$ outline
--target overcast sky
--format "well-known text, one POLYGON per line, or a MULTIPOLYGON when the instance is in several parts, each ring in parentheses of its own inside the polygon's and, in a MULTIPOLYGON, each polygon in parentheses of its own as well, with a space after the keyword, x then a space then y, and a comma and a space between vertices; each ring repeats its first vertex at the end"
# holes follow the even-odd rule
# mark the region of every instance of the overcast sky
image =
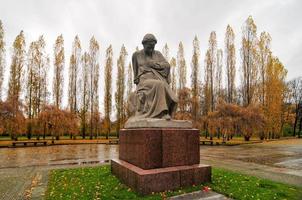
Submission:
MULTIPOLYGON (((27 47, 31 41, 38 39, 39 35, 44 35, 47 45, 47 51, 52 59, 54 41, 58 35, 63 34, 65 42, 66 69, 69 65, 70 51, 75 34, 79 35, 84 51, 88 48, 90 38, 94 35, 100 44, 101 50, 100 62, 101 66, 101 83, 103 83, 103 71, 105 50, 112 43, 114 52, 114 66, 122 44, 125 44, 129 54, 128 61, 137 45, 141 48, 141 40, 146 33, 154 33, 158 40, 157 49, 161 50, 166 42, 170 48, 170 56, 176 56, 177 48, 180 41, 184 43, 187 65, 189 69, 192 52, 192 41, 195 35, 199 38, 201 50, 201 69, 202 75, 204 70, 203 60, 209 37, 211 31, 217 31, 218 48, 224 48, 224 36, 226 27, 229 23, 233 28, 236 34, 237 70, 240 66, 240 52, 241 26, 250 14, 256 23, 258 36, 263 31, 269 32, 272 38, 272 46, 273 54, 278 57, 288 70, 287 81, 302 74, 302 58, 299 54, 302 54, 302 1, 296 0, 219 0, 165 0, 126 0, 84 0, 0 0, 0 18, 4 24, 7 55, 7 68, 10 64, 11 48, 13 41, 22 29, 25 32, 27 47)), ((67 88, 65 88, 64 106, 67 104, 66 100, 67 88)), ((5 79, 5 86, 7 89, 8 68, 5 79)), ((100 84, 100 91, 103 91, 104 84, 100 84)), ((65 77, 68 77, 68 73, 65 69, 65 77)), ((103 100, 102 92, 99 100, 103 100)), ((240 78, 238 71, 236 79, 240 78)), ((67 78, 64 85, 67 87, 67 78)))

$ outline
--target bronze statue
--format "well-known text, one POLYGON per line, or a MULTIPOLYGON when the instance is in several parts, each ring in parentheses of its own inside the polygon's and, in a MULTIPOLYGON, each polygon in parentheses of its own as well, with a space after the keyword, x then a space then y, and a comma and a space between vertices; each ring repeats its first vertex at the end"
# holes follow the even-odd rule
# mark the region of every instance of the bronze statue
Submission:
POLYGON ((139 51, 135 52, 132 57, 132 62, 134 74, 134 82, 137 86, 136 92, 134 94, 132 98, 132 106, 135 112, 134 118, 142 119, 145 118, 154 118, 165 119, 170 120, 173 112, 175 111, 178 101, 176 96, 169 86, 170 82, 170 66, 162 54, 158 51, 154 50, 155 44, 158 42, 153 34, 146 34, 144 37, 142 42, 144 49, 139 51))

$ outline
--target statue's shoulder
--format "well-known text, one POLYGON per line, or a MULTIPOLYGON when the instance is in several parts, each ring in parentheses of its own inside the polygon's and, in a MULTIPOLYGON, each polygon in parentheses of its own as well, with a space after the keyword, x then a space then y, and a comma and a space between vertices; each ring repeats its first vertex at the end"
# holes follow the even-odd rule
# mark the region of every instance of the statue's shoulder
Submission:
POLYGON ((154 50, 154 53, 157 57, 162 58, 163 58, 163 56, 161 52, 157 50, 154 50))
POLYGON ((162 55, 162 53, 160 51, 156 50, 154 50, 154 53, 158 55, 162 55))
POLYGON ((141 55, 143 55, 143 50, 137 50, 139 51, 135 51, 132 56, 132 58, 136 58, 141 55))

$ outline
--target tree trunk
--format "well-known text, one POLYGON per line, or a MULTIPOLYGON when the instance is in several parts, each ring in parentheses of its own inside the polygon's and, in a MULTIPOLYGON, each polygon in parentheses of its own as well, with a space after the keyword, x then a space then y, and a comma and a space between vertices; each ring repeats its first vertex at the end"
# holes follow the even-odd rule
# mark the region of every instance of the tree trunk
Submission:
POLYGON ((250 140, 250 136, 246 135, 244 137, 245 141, 249 141, 250 140))
POLYGON ((298 137, 300 138, 301 137, 300 134, 301 136, 302 126, 302 116, 300 116, 299 129, 298 137))
POLYGON ((294 130, 293 135, 295 138, 296 134, 296 129, 298 118, 298 106, 296 106, 296 110, 295 113, 296 113, 295 117, 294 128, 293 127, 294 130))

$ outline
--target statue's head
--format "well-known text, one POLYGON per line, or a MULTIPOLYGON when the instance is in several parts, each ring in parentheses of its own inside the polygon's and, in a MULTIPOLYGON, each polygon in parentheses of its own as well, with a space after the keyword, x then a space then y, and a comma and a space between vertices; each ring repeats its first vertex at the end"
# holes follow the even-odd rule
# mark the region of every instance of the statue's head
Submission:
POLYGON ((153 54, 152 53, 154 50, 155 45, 157 42, 157 40, 153 34, 148 33, 148 34, 145 35, 142 41, 142 42, 144 49, 145 53, 149 54, 153 54))

